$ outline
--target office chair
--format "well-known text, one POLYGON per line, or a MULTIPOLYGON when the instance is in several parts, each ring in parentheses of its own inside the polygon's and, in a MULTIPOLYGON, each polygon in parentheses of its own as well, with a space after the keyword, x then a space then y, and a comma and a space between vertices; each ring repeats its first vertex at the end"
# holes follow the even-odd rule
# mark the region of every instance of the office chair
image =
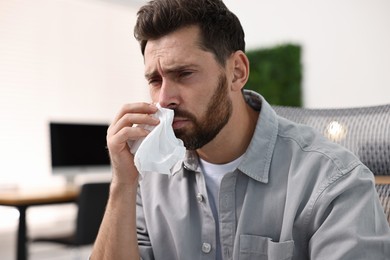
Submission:
POLYGON ((333 109, 310 109, 294 107, 273 106, 276 113, 280 116, 295 122, 307 125, 312 127, 331 140, 342 145, 354 153, 374 174, 376 178, 376 189, 388 220, 390 224, 390 104, 385 105, 364 107, 333 109))
POLYGON ((109 190, 109 183, 86 183, 81 186, 80 194, 77 201, 78 211, 77 209, 76 223, 76 227, 73 233, 61 236, 57 236, 37 237, 32 239, 31 242, 49 242, 74 247, 93 244, 97 235, 104 213, 107 200, 108 200, 109 190))

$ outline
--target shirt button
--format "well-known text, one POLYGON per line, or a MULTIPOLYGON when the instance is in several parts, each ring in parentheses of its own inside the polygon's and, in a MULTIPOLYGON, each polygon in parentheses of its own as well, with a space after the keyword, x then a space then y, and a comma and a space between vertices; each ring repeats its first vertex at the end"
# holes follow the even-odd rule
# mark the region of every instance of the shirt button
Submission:
POLYGON ((199 203, 203 201, 204 199, 203 195, 200 193, 198 193, 196 197, 198 202, 199 202, 199 203))
POLYGON ((202 246, 202 252, 206 253, 210 253, 211 249, 211 245, 208 243, 203 243, 202 246))

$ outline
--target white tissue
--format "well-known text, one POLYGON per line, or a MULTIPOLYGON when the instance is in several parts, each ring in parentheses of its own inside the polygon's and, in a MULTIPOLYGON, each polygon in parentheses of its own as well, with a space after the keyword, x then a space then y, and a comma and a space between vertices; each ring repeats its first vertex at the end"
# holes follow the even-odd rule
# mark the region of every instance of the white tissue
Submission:
POLYGON ((159 119, 160 123, 156 126, 145 125, 143 126, 139 126, 151 131, 146 137, 133 142, 128 142, 132 153, 135 154, 134 159, 135 165, 141 175, 145 174, 147 172, 153 172, 165 174, 170 174, 172 169, 176 164, 184 159, 186 150, 182 141, 175 136, 172 126, 174 111, 170 109, 162 108, 157 103, 158 111, 153 116, 159 119))

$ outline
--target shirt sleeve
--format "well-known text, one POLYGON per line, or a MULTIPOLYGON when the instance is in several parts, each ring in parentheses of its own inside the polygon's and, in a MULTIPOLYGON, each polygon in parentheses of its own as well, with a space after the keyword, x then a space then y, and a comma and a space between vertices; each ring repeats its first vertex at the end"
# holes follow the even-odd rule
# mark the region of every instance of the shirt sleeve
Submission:
POLYGON ((136 208, 137 220, 137 234, 138 244, 140 256, 142 260, 150 260, 154 259, 154 257, 150 239, 149 236, 144 214, 140 190, 138 187, 137 202, 136 208))
POLYGON ((390 253, 390 230, 389 225, 386 219, 375 188, 373 174, 363 165, 358 165, 349 174, 340 176, 329 181, 328 185, 318 194, 308 223, 314 231, 310 238, 309 247, 310 259, 341 259, 345 260, 370 259, 389 259, 390 253))

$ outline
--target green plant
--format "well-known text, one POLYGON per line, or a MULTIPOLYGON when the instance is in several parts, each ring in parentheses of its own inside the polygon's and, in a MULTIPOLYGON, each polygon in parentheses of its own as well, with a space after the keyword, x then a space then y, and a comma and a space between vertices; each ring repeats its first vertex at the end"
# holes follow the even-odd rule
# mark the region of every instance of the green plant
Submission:
POLYGON ((302 77, 301 54, 301 48, 299 45, 289 44, 285 44, 270 48, 251 50, 246 53, 250 62, 250 76, 245 88, 253 90, 261 94, 270 104, 274 105, 293 106, 298 107, 302 106, 301 81, 302 77))

